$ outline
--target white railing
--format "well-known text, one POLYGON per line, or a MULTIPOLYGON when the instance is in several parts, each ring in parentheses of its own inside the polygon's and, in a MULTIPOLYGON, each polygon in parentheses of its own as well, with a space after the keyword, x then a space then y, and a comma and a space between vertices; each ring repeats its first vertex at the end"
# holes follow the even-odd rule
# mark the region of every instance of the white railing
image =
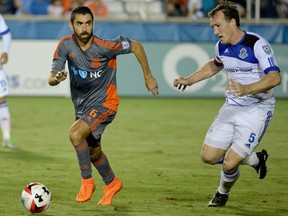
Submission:
POLYGON ((260 0, 246 0, 246 18, 249 20, 253 19, 252 18, 252 1, 256 2, 255 3, 255 12, 254 10, 255 15, 255 19, 258 23, 260 19, 260 0))

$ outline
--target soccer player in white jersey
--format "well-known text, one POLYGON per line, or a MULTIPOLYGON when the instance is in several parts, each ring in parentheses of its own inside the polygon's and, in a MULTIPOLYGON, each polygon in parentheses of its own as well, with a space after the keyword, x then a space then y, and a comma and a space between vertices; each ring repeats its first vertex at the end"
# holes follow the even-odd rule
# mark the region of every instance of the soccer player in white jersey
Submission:
POLYGON ((7 79, 2 66, 8 62, 8 52, 10 47, 11 41, 11 34, 9 29, 5 21, 1 15, 0 16, 0 34, 2 37, 3 51, 0 57, 0 123, 2 131, 3 142, 3 146, 9 148, 16 148, 15 144, 13 144, 11 140, 10 129, 10 114, 7 102, 5 98, 5 96, 7 96, 9 92, 7 79))
POLYGON ((219 186, 214 196, 207 206, 212 207, 217 207, 225 205, 232 187, 237 180, 240 174, 239 167, 242 163, 255 168, 261 180, 265 177, 267 171, 266 162, 268 155, 266 149, 256 153, 254 152, 265 132, 273 114, 275 101, 273 94, 273 88, 281 83, 280 70, 274 57, 273 51, 270 45, 264 38, 257 34, 245 31, 240 28, 239 14, 235 6, 229 3, 225 2, 218 5, 209 12, 210 24, 219 40, 216 45, 215 50, 215 57, 199 69, 186 77, 176 77, 173 83, 175 87, 181 90, 185 90, 187 86, 190 86, 200 81, 211 77, 219 72, 223 69, 227 70, 229 83, 226 88, 226 101, 222 107, 207 133, 201 151, 201 159, 204 163, 211 164, 224 164, 220 174, 221 177, 219 186))

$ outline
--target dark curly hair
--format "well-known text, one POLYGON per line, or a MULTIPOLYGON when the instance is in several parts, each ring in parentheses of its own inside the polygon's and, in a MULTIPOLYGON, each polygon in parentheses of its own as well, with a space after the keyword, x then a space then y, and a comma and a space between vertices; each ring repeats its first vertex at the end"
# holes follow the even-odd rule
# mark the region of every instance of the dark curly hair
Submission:
POLYGON ((90 14, 92 18, 92 22, 94 19, 94 18, 93 14, 89 8, 85 6, 80 6, 76 8, 72 11, 70 21, 72 23, 74 22, 76 14, 81 14, 83 15, 90 14))

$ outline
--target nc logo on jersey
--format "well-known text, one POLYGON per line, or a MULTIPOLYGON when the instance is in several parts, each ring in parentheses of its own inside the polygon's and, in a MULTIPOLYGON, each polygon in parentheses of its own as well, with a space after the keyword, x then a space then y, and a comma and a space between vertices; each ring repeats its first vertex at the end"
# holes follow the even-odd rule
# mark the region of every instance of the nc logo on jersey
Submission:
POLYGON ((271 54, 271 51, 269 46, 267 45, 263 46, 262 47, 264 51, 267 55, 271 54))
POLYGON ((244 48, 243 47, 240 51, 239 55, 238 55, 241 59, 245 59, 248 55, 248 53, 246 49, 244 48))
POLYGON ((76 67, 71 66, 71 70, 75 76, 79 76, 78 75, 83 79, 89 78, 92 79, 96 78, 100 78, 103 72, 103 70, 93 71, 91 71, 89 72, 78 69, 78 70, 74 68, 76 67))

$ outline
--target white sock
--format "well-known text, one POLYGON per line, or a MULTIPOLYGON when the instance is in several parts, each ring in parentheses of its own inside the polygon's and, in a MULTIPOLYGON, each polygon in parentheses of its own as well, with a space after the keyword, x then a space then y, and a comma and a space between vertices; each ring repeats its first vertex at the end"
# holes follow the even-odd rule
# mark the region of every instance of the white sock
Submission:
POLYGON ((11 138, 10 133, 10 113, 9 111, 7 102, 4 102, 0 104, 0 123, 2 131, 3 139, 4 140, 9 140, 11 138))
POLYGON ((242 164, 248 165, 252 167, 256 167, 257 166, 259 162, 259 158, 257 156, 255 152, 254 152, 244 160, 242 164))
POLYGON ((227 194, 227 196, 230 192, 232 187, 239 177, 240 176, 240 172, 239 169, 233 173, 232 174, 228 174, 223 171, 223 168, 220 173, 221 177, 220 184, 217 190, 222 194, 227 194))

